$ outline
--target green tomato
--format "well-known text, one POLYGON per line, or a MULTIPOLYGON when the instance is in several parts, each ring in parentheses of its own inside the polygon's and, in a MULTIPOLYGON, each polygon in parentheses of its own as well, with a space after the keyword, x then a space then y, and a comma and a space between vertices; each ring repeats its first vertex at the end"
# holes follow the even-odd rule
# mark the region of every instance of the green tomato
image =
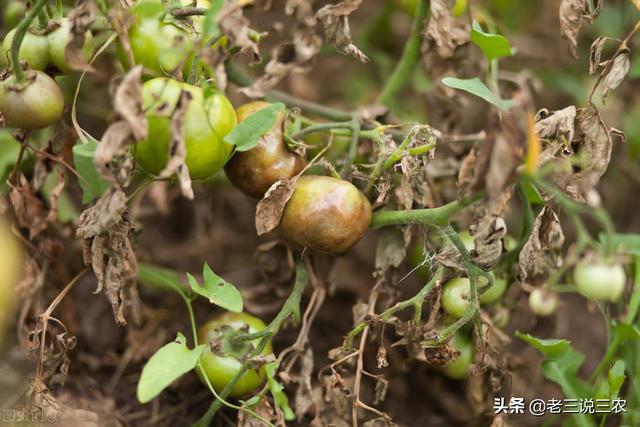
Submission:
POLYGON ((431 269, 429 265, 424 263, 425 259, 424 245, 421 243, 416 243, 409 249, 408 256, 410 265, 416 270, 414 270, 421 279, 426 280, 428 279, 430 275, 431 269))
POLYGON ((365 195, 349 182, 331 177, 307 175, 301 177, 297 180, 296 187, 283 212, 281 223, 284 233, 288 240, 301 247, 317 252, 332 254, 341 254, 346 252, 360 240, 368 229, 371 218, 371 206, 365 195))
POLYGON ((15 306, 15 298, 14 293, 22 272, 22 251, 8 224, 4 222, 0 215, 0 257, 3 267, 0 276, 0 344, 2 343, 7 324, 15 306))
POLYGON ((64 97, 59 87, 53 79, 41 71, 28 71, 27 80, 23 85, 17 85, 13 75, 0 83, 0 111, 9 125, 24 130, 33 130, 46 127, 57 121, 63 113, 64 107, 64 97))
POLYGON ((609 264, 602 261, 592 262, 582 261, 575 267, 573 275, 576 286, 581 294, 593 300, 606 301, 604 300, 616 301, 623 295, 626 282, 626 274, 624 268, 618 264, 609 264))
MULTIPOLYGON (((19 60, 27 63, 31 69, 35 70, 44 71, 48 66, 50 62, 49 51, 47 37, 42 35, 37 35, 27 31, 20 46, 19 53, 19 60)), ((10 56, 11 46, 16 30, 12 29, 6 36, 3 42, 3 50, 2 55, 6 58, 8 63, 11 63, 10 56)))
MULTIPOLYGON (((163 22, 162 17, 165 12, 165 8, 161 0, 139 0, 132 9, 134 21, 128 32, 128 36, 135 63, 143 65, 146 69, 157 75, 173 74, 182 67, 183 74, 188 74, 194 57, 197 34, 201 33, 204 20, 204 17, 194 17, 192 21, 194 25, 194 31, 188 31, 173 24, 163 22)), ((199 6, 209 7, 209 2, 200 0, 199 6)), ((192 5, 189 0, 181 0, 184 6, 192 5)), ((121 45, 120 57, 126 57, 121 45)))
MULTIPOLYGON (((47 35, 48 46, 48 50, 51 64, 55 66, 61 73, 69 74, 75 71, 68 65, 66 57, 66 48, 72 39, 72 30, 70 21, 64 17, 60 23, 59 27, 54 30, 47 35)), ((84 36, 84 41, 82 53, 86 63, 91 59, 94 48, 93 38, 91 32, 87 31, 84 36)))
MULTIPOLYGON (((470 298, 470 280, 467 278, 454 278, 444 284, 442 294, 442 305, 446 312, 451 315, 458 318, 463 316, 469 306, 470 298)), ((493 284, 490 288, 486 290, 480 295, 479 300, 480 304, 490 304, 498 300, 504 293, 508 284, 505 279, 494 279, 493 284)), ((478 287, 487 286, 486 279, 480 277, 478 287)))
POLYGON ((137 161, 146 172, 157 175, 166 167, 169 157, 171 118, 183 90, 189 92, 192 97, 184 117, 183 124, 184 139, 186 147, 186 165, 192 178, 201 180, 209 178, 223 167, 232 153, 233 146, 224 142, 223 138, 237 125, 235 112, 229 100, 220 92, 216 92, 206 97, 203 90, 199 87, 166 78, 155 78, 143 84, 143 105, 149 125, 149 134, 147 139, 136 144, 135 149, 137 161))
POLYGON ((461 353, 456 358, 452 360, 445 366, 441 368, 442 372, 448 377, 455 380, 460 380, 464 379, 468 376, 469 366, 473 363, 474 357, 474 350, 473 343, 466 337, 459 333, 455 333, 451 341, 451 345, 461 353))
POLYGON ((12 29, 18 25, 18 24, 25 15, 26 11, 24 2, 16 0, 12 0, 7 4, 3 14, 3 22, 6 29, 12 29))
MULTIPOLYGON (((506 290, 508 284, 506 279, 502 278, 494 278, 493 285, 482 293, 479 298, 480 303, 485 305, 494 303, 500 299, 503 295, 506 290)), ((493 276, 493 272, 489 274, 493 276)))
POLYGON ((538 316, 544 317, 552 315, 556 311, 558 304, 558 299, 556 293, 545 288, 537 288, 530 293, 528 301, 531 311, 538 316))
MULTIPOLYGON (((245 313, 233 313, 229 312, 208 322, 201 327, 198 332, 198 341, 202 344, 208 344, 200 359, 205 374, 215 390, 220 391, 230 382, 239 371, 243 363, 240 359, 246 356, 247 351, 252 347, 247 345, 237 349, 232 348, 229 338, 235 334, 260 332, 266 328, 265 323, 258 318, 245 313)), ((230 396, 235 397, 242 397, 257 389, 265 382, 266 376, 263 368, 256 371, 252 369, 247 371, 232 388, 230 396)), ((261 354, 268 355, 273 352, 270 341, 261 354)), ((248 344, 255 346, 259 345, 260 339, 257 339, 248 344)), ((204 379, 199 371, 199 376, 204 383, 204 379)))
POLYGON ((475 244, 474 239, 470 234, 469 232, 465 230, 457 234, 462 241, 467 251, 470 251, 475 249, 475 244))

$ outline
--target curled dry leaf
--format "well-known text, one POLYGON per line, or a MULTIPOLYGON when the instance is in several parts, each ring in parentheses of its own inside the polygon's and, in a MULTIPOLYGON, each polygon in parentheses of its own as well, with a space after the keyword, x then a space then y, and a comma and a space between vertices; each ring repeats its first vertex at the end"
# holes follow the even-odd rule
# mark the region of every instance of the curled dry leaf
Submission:
POLYGON ((550 112, 545 109, 540 110, 536 115, 535 131, 541 139, 554 140, 558 140, 561 136, 565 137, 567 144, 573 141, 575 130, 576 107, 572 105, 561 110, 550 112))
POLYGON ((58 174, 58 182, 52 190, 49 197, 49 209, 47 209, 26 177, 20 174, 17 186, 12 186, 9 194, 10 200, 15 212, 18 222, 20 226, 29 230, 29 238, 32 239, 40 234, 56 221, 57 209, 57 201, 65 185, 64 174, 58 174))
POLYGON ((175 108, 171 114, 169 152, 168 155, 168 161, 164 169, 158 174, 162 178, 168 178, 175 174, 177 175, 183 196, 189 199, 194 199, 194 194, 191 184, 191 180, 188 169, 186 165, 186 147, 184 139, 183 123, 185 115, 191 101, 192 97, 190 92, 182 90, 175 108))
POLYGON ((352 43, 348 16, 360 7, 362 0, 345 0, 335 5, 330 4, 323 7, 316 14, 317 19, 321 21, 324 27, 327 41, 334 45, 341 53, 352 56, 363 63, 369 63, 369 58, 352 43))
POLYGON ((602 95, 602 101, 604 102, 610 90, 617 88, 622 82, 626 76, 630 68, 629 51, 624 51, 616 56, 612 61, 613 62, 603 82, 604 88, 602 95))
POLYGON ((452 57, 455 49, 459 43, 455 36, 454 27, 454 19, 451 12, 452 2, 448 0, 432 0, 430 5, 431 11, 431 17, 426 28, 426 38, 434 43, 437 49, 438 54, 443 58, 448 58, 452 57))
POLYGON ((72 37, 65 49, 65 59, 68 66, 72 69, 77 71, 90 72, 94 71, 93 67, 87 63, 85 56, 85 46, 87 34, 90 30, 98 11, 94 1, 87 1, 71 11, 69 15, 69 19, 71 26, 71 33, 72 37))
POLYGON ((381 277, 391 268, 398 267, 403 261, 405 257, 407 248, 411 238, 410 227, 405 226, 403 227, 387 227, 380 230, 377 238, 375 268, 375 274, 381 277))
POLYGON ((120 325, 127 324, 124 313, 126 303, 135 307, 138 303, 135 289, 137 273, 137 260, 130 240, 131 226, 126 216, 126 208, 127 197, 121 189, 112 187, 109 191, 105 192, 95 205, 85 210, 80 216, 78 228, 76 233, 83 243, 83 255, 85 264, 91 266, 98 280, 98 287, 96 294, 105 289, 105 294, 113 309, 116 321, 120 325))
POLYGON ((562 0, 559 9, 560 27, 562 36, 568 40, 569 44, 569 49, 572 56, 577 58, 577 37, 581 29, 584 11, 587 6, 587 0, 562 0))
POLYGON ((300 368, 298 373, 292 377, 292 381, 298 384, 297 385, 294 402, 294 411, 298 419, 302 419, 306 415, 312 412, 314 404, 312 383, 311 378, 313 374, 314 364, 312 347, 308 347, 304 352, 300 354, 299 361, 300 368))
POLYGON ((321 46, 321 39, 314 33, 312 27, 295 32, 293 42, 284 43, 277 46, 273 49, 272 58, 267 64, 265 68, 265 73, 249 87, 241 90, 245 95, 254 98, 264 96, 265 92, 271 89, 287 75, 293 71, 302 71, 308 68, 313 57, 318 53, 321 46))
POLYGON ((597 69, 600 65, 600 62, 602 51, 607 40, 611 38, 604 36, 600 36, 593 42, 590 49, 590 53, 589 74, 594 74, 597 69))
POLYGON ((276 228, 279 223, 286 204, 291 197, 295 189, 297 176, 290 179, 282 178, 275 182, 267 191, 263 199, 257 204, 255 218, 256 229, 259 236, 265 234, 276 228))
MULTIPOLYGON (((255 413, 277 426, 284 426, 284 420, 281 415, 276 410, 267 398, 262 398, 255 408, 253 409, 255 413)), ((265 423, 244 411, 238 411, 238 420, 237 427, 263 427, 265 423)))
POLYGON ((558 216, 551 207, 545 205, 535 219, 529 239, 523 247, 519 255, 519 280, 523 282, 530 277, 546 277, 550 272, 558 267, 559 260, 557 256, 557 252, 562 246, 564 242, 564 236, 558 216))
POLYGON ((258 46, 255 41, 252 40, 251 35, 252 31, 249 26, 249 22, 243 14, 242 7, 242 2, 226 0, 224 5, 218 14, 216 20, 221 32, 227 36, 231 45, 235 46, 240 48, 242 52, 251 52, 254 62, 260 62, 261 58, 258 46))
POLYGON ((130 147, 134 143, 147 137, 148 133, 148 124, 142 108, 142 97, 141 78, 143 70, 142 66, 137 66, 126 74, 116 89, 113 98, 114 109, 120 120, 113 123, 108 127, 96 149, 93 160, 97 171, 107 180, 113 184, 125 187, 129 184, 134 163, 130 147))
POLYGON ((487 216, 480 221, 478 225, 474 226, 474 242, 475 248, 472 254, 474 262, 480 266, 486 268, 491 268, 496 265, 499 260, 502 253, 503 243, 503 239, 506 235, 507 229, 505 221, 500 216, 487 216))
POLYGON ((597 109, 592 105, 579 109, 577 113, 577 129, 578 133, 576 137, 580 142, 580 146, 579 151, 585 163, 581 171, 575 175, 578 182, 579 189, 584 196, 599 180, 606 170, 610 161, 612 148, 612 140, 608 129, 603 122, 597 109))

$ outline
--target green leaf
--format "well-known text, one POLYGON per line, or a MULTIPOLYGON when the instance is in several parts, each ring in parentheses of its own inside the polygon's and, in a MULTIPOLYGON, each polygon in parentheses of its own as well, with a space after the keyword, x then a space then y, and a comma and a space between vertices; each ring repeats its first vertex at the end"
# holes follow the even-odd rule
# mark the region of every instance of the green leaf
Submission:
POLYGON ((101 196, 109 187, 109 183, 103 179, 96 169, 93 162, 93 158, 97 145, 94 141, 82 144, 76 144, 72 149, 74 163, 76 170, 83 179, 78 180, 83 191, 83 198, 82 203, 86 204, 101 196))
POLYGON ((222 7, 224 0, 213 0, 209 9, 204 19, 204 23, 203 30, 208 39, 216 37, 220 34, 220 31, 216 21, 217 16, 222 7))
POLYGON ((515 334, 518 338, 528 343, 547 357, 551 358, 559 356, 571 349, 569 340, 559 339, 540 339, 527 334, 516 331, 515 334))
POLYGON ((156 352, 149 360, 144 367, 137 388, 137 398, 140 403, 146 403, 152 400, 174 381, 183 375, 196 367, 202 353, 206 347, 203 343, 191 351, 186 345, 186 338, 179 332, 176 341, 165 345, 156 352))
POLYGON ((471 38, 472 42, 476 44, 481 49, 488 60, 509 56, 513 54, 509 41, 504 37, 500 35, 485 32, 477 21, 474 20, 472 25, 471 38))
POLYGON ((599 241, 604 245, 608 236, 614 249, 623 248, 627 254, 634 255, 640 255, 640 234, 630 233, 615 233, 607 235, 606 233, 599 233, 599 241))
POLYGON ((290 421, 295 419, 295 415, 289 405, 288 397, 284 391, 284 386, 275 379, 275 374, 279 365, 279 361, 269 363, 264 366, 268 381, 269 388, 276 404, 282 411, 286 420, 290 421))
POLYGON ((625 362, 622 360, 617 360, 614 364, 610 369, 608 375, 608 384, 609 388, 608 393, 608 398, 611 400, 618 398, 621 389, 624 382, 626 378, 625 373, 625 362))
POLYGON ((522 180, 521 183, 522 189, 526 196, 529 203, 536 205, 543 205, 545 202, 543 198, 537 188, 528 180, 522 180))
POLYGON ((618 323, 614 328, 613 335, 614 333, 614 339, 618 340, 622 343, 627 341, 631 341, 640 339, 640 331, 637 326, 631 324, 625 323, 618 323))
POLYGON ((225 136, 224 141, 229 144, 235 145, 237 151, 245 151, 249 150, 257 145, 260 137, 268 132, 276 122, 278 114, 284 110, 284 104, 280 103, 276 103, 255 112, 247 117, 236 126, 230 133, 225 136))
POLYGON ((182 274, 170 269, 163 268, 144 263, 138 263, 138 280, 144 284, 164 290, 170 290, 178 293, 184 297, 186 297, 181 280, 182 274))
POLYGON ((470 79, 460 79, 452 77, 446 77, 442 79, 442 83, 453 88, 465 91, 481 98, 494 105, 500 109, 505 111, 512 107, 514 103, 510 100, 504 100, 495 94, 477 77, 470 79))
POLYGON ((187 277, 191 287, 194 292, 208 299, 212 303, 227 310, 235 312, 242 312, 243 308, 243 301, 242 296, 236 287, 219 276, 214 273, 209 266, 205 263, 203 269, 204 284, 200 285, 192 274, 187 273, 187 277))

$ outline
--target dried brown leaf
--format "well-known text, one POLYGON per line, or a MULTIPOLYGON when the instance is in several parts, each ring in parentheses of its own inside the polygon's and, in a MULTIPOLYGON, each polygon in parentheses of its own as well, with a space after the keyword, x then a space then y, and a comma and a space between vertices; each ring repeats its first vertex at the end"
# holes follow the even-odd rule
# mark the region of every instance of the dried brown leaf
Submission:
POLYGON ((624 51, 616 56, 613 60, 613 63, 603 81, 604 89, 602 95, 602 101, 605 101, 609 91, 613 90, 620 85, 626 76, 630 68, 629 51, 624 51))
POLYGON ((405 258, 407 248, 409 244, 411 236, 409 227, 386 227, 379 231, 377 237, 376 253, 375 266, 377 275, 383 275, 388 270, 399 266, 405 258))
POLYGON ((148 123, 142 105, 142 80, 143 66, 136 66, 129 71, 124 77, 116 89, 113 102, 114 110, 129 126, 134 139, 138 141, 146 139, 148 135, 148 123))
POLYGON ((576 108, 572 105, 561 110, 550 112, 545 109, 540 110, 536 115, 535 131, 541 139, 557 140, 562 136, 566 137, 566 143, 572 143, 574 136, 574 131, 576 114, 576 108))
POLYGON ((457 44, 455 39, 453 30, 454 26, 454 19, 451 11, 452 3, 450 0, 432 0, 430 5, 431 9, 431 17, 426 28, 426 33, 427 39, 432 40, 436 47, 439 55, 443 58, 448 58, 452 57, 457 44))
POLYGON ((222 33, 228 37, 230 44, 240 48, 242 52, 248 52, 252 54, 254 62, 260 62, 260 54, 258 46, 251 38, 252 29, 249 26, 249 21, 243 14, 241 2, 226 0, 223 7, 217 15, 217 22, 222 33))
POLYGON ((557 256, 557 252, 562 246, 564 242, 564 235, 559 220, 558 215, 548 206, 544 206, 536 218, 533 225, 531 233, 528 240, 523 247, 519 255, 519 280, 524 282, 527 278, 539 276, 544 278, 553 270, 559 267, 559 259, 557 256))
POLYGON ((19 182, 17 186, 12 186, 9 195, 11 203, 13 207, 20 226, 29 230, 29 238, 32 239, 40 234, 56 221, 57 209, 57 201, 65 185, 64 175, 58 173, 58 182, 50 194, 49 201, 49 209, 47 209, 26 177, 22 173, 19 177, 19 182))
MULTIPOLYGON (((282 426, 284 425, 284 420, 281 415, 279 415, 267 398, 262 398, 254 410, 258 415, 275 425, 282 426)), ((239 411, 238 416, 238 422, 237 427, 263 427, 265 423, 244 411, 239 411)))
POLYGON ((334 45, 341 53, 352 56, 361 62, 365 63, 369 63, 369 58, 356 46, 352 42, 348 17, 361 6, 362 0, 345 0, 335 5, 330 4, 323 7, 317 12, 316 17, 323 24, 327 41, 334 45))
POLYGON ((603 122, 597 109, 592 105, 582 108, 578 110, 576 119, 578 135, 576 137, 581 141, 579 151, 583 159, 586 163, 576 177, 583 195, 587 193, 599 180, 606 171, 610 161, 612 148, 612 141, 608 129, 603 122))
POLYGON ((266 234, 276 228, 279 223, 286 204, 294 192, 297 180, 297 176, 290 179, 282 178, 273 184, 265 194, 264 198, 259 202, 256 208, 255 220, 256 228, 258 235, 266 234))
POLYGON ((89 32, 97 14, 98 10, 94 1, 87 1, 71 11, 68 16, 71 27, 71 33, 72 37, 65 49, 65 59, 68 66, 72 69, 77 71, 92 72, 94 71, 93 67, 87 63, 85 55, 85 45, 87 42, 87 38, 91 36, 89 32))
POLYGON ((577 58, 577 37, 580 31, 584 14, 587 7, 587 0, 562 0, 559 9, 560 27, 562 36, 568 40, 569 44, 569 51, 573 57, 577 58))
POLYGON ((607 40, 610 38, 605 36, 600 36, 593 42, 590 49, 590 53, 589 74, 594 74, 597 69, 600 65, 600 60, 603 48, 607 40))

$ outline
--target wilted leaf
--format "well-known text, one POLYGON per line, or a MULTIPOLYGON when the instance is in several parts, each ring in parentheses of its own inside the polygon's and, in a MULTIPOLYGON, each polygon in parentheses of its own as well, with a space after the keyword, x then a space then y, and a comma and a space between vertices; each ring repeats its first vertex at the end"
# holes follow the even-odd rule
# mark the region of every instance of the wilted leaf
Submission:
POLYGON ((252 37, 253 30, 249 26, 249 22, 243 14, 241 2, 238 2, 226 0, 224 5, 216 16, 216 22, 221 32, 228 37, 230 44, 241 49, 242 52, 251 52, 255 63, 260 61, 260 54, 258 46, 252 37))
POLYGON ((561 110, 550 112, 545 109, 540 110, 536 115, 535 131, 541 139, 557 140, 562 136, 565 136, 567 144, 573 142, 576 113, 576 109, 575 106, 570 106, 561 110))
POLYGON ((10 192, 9 197, 20 226, 29 230, 29 238, 32 239, 41 233, 56 221, 57 211, 57 201, 64 187, 65 182, 62 174, 59 175, 58 183, 50 194, 49 201, 49 210, 38 196, 31 184, 24 175, 20 174, 18 186, 12 186, 10 192))
POLYGON ((483 52, 489 61, 493 59, 512 55, 512 50, 509 41, 504 36, 485 32, 477 21, 474 20, 472 26, 471 39, 483 52))
POLYGON ((148 134, 148 127, 147 120, 142 105, 142 80, 143 66, 136 66, 129 71, 124 77, 116 89, 113 102, 114 106, 114 110, 122 119, 126 121, 130 128, 133 136, 136 141, 146 139, 148 134))
POLYGON ((612 148, 612 142, 609 131, 603 122, 597 109, 592 104, 586 107, 579 109, 577 113, 577 129, 578 133, 577 138, 581 142, 579 150, 582 159, 586 162, 580 172, 576 176, 581 188, 583 194, 586 194, 599 180, 606 171, 610 161, 612 148))
POLYGON ((409 244, 411 236, 409 227, 387 227, 379 230, 377 239, 375 264, 376 274, 384 274, 388 269, 397 267, 402 263, 406 256, 406 249, 409 244))
POLYGON ((544 206, 536 218, 533 225, 531 233, 528 240, 520 251, 519 258, 519 280, 524 281, 531 276, 544 276, 558 267, 558 263, 557 250, 561 248, 564 241, 564 235, 557 214, 548 206, 544 206))
POLYGON ((178 378, 195 368, 206 346, 203 343, 191 351, 186 345, 186 338, 179 332, 176 341, 165 345, 156 352, 149 360, 144 367, 137 386, 137 398, 140 403, 147 403, 153 399, 178 378))
POLYGON ((297 176, 291 179, 282 178, 275 182, 269 189, 262 200, 258 204, 256 210, 255 221, 257 233, 259 235, 265 234, 276 228, 279 223, 286 204, 294 192, 297 180, 297 176))
POLYGON ((569 49, 572 55, 577 58, 577 37, 580 31, 582 23, 583 15, 585 11, 587 0, 562 0, 559 9, 560 27, 562 36, 568 40, 569 44, 569 49))
POLYGON ((600 65, 600 60, 603 48, 605 44, 609 37, 604 36, 600 36, 593 42, 590 49, 590 53, 589 74, 593 74, 597 69, 600 65))
POLYGON ((456 47, 456 44, 453 38, 453 17, 451 11, 451 2, 447 0, 432 0, 430 3, 431 17, 426 28, 426 36, 435 43, 439 55, 444 58, 451 58, 456 47))
POLYGON ((213 272, 206 262, 203 268, 203 276, 204 280, 201 286, 191 274, 187 273, 188 280, 192 289, 195 293, 208 299, 213 304, 230 311, 235 312, 242 312, 243 308, 243 301, 242 296, 236 287, 213 272))
POLYGON ((602 101, 604 102, 610 90, 617 88, 622 83, 628 72, 630 67, 629 52, 626 51, 616 56, 613 60, 613 63, 603 81, 604 89, 602 96, 602 101))
POLYGON ((513 101, 509 100, 504 100, 494 93, 477 77, 470 79, 462 79, 451 77, 446 77, 442 79, 442 83, 453 88, 465 91, 481 98, 502 110, 505 111, 513 106, 513 101))
POLYGON ((258 144, 260 137, 267 133, 274 125, 279 115, 284 109, 284 104, 280 103, 275 103, 253 113, 240 122, 230 133, 225 136, 224 141, 229 144, 234 145, 237 151, 246 151, 254 147, 258 144))
POLYGON ((65 61, 68 67, 72 70, 90 72, 94 71, 93 67, 87 63, 87 59, 85 56, 85 45, 90 36, 89 32, 94 21, 98 11, 95 2, 91 1, 86 1, 70 12, 68 17, 69 21, 71 38, 65 48, 65 61))
POLYGON ((369 58, 352 43, 348 16, 360 7, 362 0, 344 0, 336 5, 330 4, 323 7, 317 12, 316 16, 323 24, 327 41, 334 45, 341 53, 352 56, 364 63, 368 62, 369 58))

